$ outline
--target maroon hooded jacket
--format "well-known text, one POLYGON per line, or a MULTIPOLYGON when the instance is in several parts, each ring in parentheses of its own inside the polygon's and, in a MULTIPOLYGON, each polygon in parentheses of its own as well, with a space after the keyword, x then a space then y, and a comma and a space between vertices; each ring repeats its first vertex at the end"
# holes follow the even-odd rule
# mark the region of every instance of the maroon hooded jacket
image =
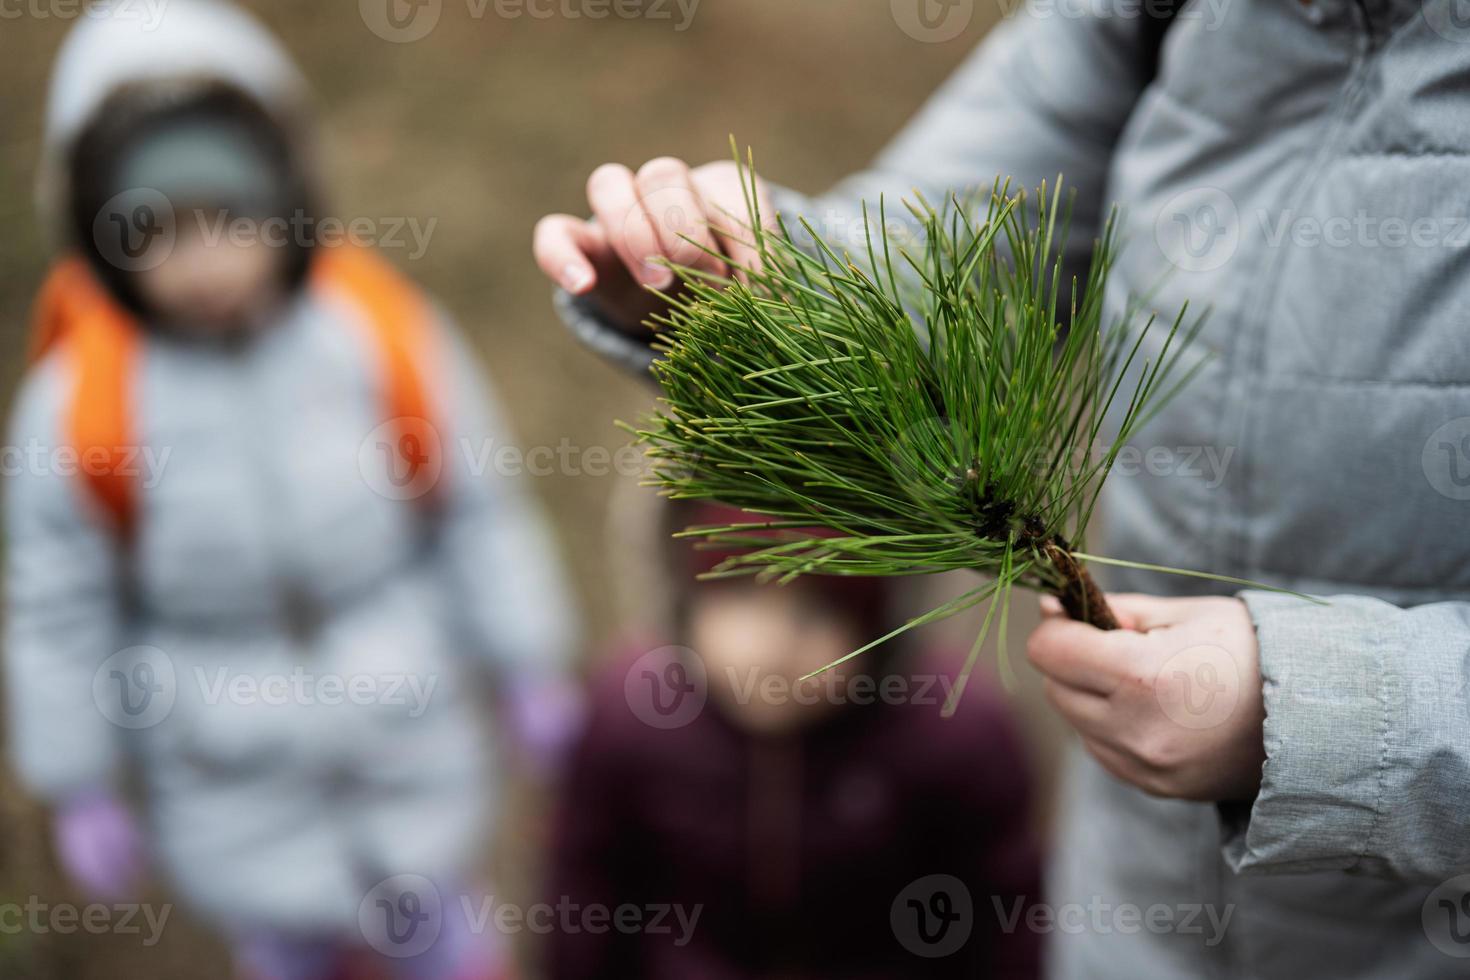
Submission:
POLYGON ((882 669, 906 683, 909 696, 841 707, 786 735, 755 735, 736 727, 711 698, 687 724, 665 730, 644 722, 625 682, 648 663, 634 654, 613 662, 594 683, 590 724, 572 757, 554 839, 549 902, 607 910, 603 920, 563 918, 547 944, 551 980, 919 980, 923 978, 1030 978, 1038 974, 1039 941, 1015 912, 1038 900, 1039 860, 1030 825, 1029 775, 1007 707, 977 679, 954 718, 940 718, 945 688, 919 689, 942 668, 952 677, 954 664, 931 657, 882 669), (671 905, 699 918, 691 931, 668 912, 654 928, 631 929, 634 906, 646 926, 671 905), (621 906, 626 927, 608 926, 621 906))

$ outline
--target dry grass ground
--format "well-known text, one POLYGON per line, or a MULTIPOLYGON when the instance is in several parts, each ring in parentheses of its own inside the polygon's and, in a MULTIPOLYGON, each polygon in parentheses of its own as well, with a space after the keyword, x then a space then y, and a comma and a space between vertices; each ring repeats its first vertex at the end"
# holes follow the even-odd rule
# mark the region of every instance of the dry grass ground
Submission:
MULTIPOLYGON (((700 161, 725 155, 728 133, 755 147, 766 175, 804 189, 819 189, 867 160, 976 43, 1000 7, 981 2, 967 31, 945 43, 920 43, 900 29, 889 3, 848 0, 702 0, 687 31, 664 18, 503 17, 513 6, 444 0, 442 21, 425 40, 388 44, 368 30, 352 0, 254 0, 248 4, 282 35, 316 87, 327 132, 335 214, 436 222, 428 249, 416 262, 397 252, 395 259, 438 295, 471 334, 526 446, 623 446, 614 418, 633 418, 650 403, 649 392, 578 348, 555 322, 528 247, 532 224, 545 210, 580 210, 583 178, 598 163, 673 154, 700 161)), ((34 217, 31 197, 48 66, 75 9, 71 0, 5 0, 0 16, 0 343, 7 354, 0 380, 6 400, 22 370, 28 303, 47 263, 46 237, 34 217)), ((141 949, 137 937, 40 934, 0 923, 0 976, 14 980, 174 980, 227 975, 218 948, 176 913, 157 948, 141 949)), ((589 652, 601 648, 639 595, 607 581, 608 502, 620 478, 560 475, 533 481, 554 518, 589 622, 589 652)), ((0 902, 75 901, 57 877, 41 812, 0 776, 0 902)), ((1056 743, 1040 713, 1032 710, 1040 759, 1049 771, 1056 743)), ((1035 706, 1034 684, 1024 667, 1021 700, 1035 706)), ((557 0, 557 9, 595 10, 591 0, 557 0)))

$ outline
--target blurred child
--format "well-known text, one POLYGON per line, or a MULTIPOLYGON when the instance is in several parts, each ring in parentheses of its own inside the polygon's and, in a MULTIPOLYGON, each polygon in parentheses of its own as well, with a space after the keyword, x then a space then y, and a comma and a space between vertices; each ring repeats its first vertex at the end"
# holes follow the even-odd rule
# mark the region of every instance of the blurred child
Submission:
POLYGON ((477 980, 505 975, 506 958, 492 934, 472 929, 460 905, 488 821, 490 758, 471 681, 480 663, 496 667, 497 690, 529 752, 549 753, 570 726, 564 669, 572 639, 562 582, 536 509, 509 484, 470 470, 466 448, 507 437, 461 339, 426 298, 369 250, 315 241, 321 193, 305 133, 301 78, 274 41, 239 10, 202 0, 171 0, 156 27, 118 14, 83 18, 60 53, 48 108, 43 198, 66 247, 40 299, 37 354, 13 410, 11 445, 40 451, 7 489, 7 686, 13 759, 28 787, 55 807, 59 859, 90 893, 121 897, 155 861, 184 902, 231 941, 244 977, 268 980, 336 976, 344 958, 370 949, 402 977, 477 980))
MULTIPOLYGON (((736 980, 782 978, 849 980, 942 977, 1023 978, 1037 975, 1037 937, 1011 914, 1037 898, 1040 870, 1030 827, 1030 778, 1009 712, 976 678, 951 720, 940 714, 956 665, 942 656, 911 656, 894 643, 802 686, 796 681, 882 633, 888 596, 882 579, 809 576, 785 586, 759 586, 747 578, 693 582, 724 556, 685 545, 672 552, 677 647, 643 643, 614 661, 594 684, 589 728, 574 752, 555 841, 550 902, 559 912, 548 952, 553 980, 736 980)), ((677 510, 677 526, 758 520, 716 504, 677 510)))

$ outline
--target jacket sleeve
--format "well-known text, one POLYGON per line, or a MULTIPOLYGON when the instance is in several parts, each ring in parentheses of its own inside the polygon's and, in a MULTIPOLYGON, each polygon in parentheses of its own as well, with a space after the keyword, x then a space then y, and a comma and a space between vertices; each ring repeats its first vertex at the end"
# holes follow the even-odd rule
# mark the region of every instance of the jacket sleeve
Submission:
MULTIPOLYGON (((773 188, 776 209, 799 238, 798 217, 803 217, 830 242, 857 245, 865 235, 860 203, 867 200, 873 212, 881 195, 890 219, 906 213, 900 202, 920 190, 931 203, 940 204, 949 193, 989 184, 998 177, 1011 178, 1013 190, 1054 184, 1059 174, 1076 195, 1070 240, 1073 266, 1082 270, 1110 203, 1103 199, 1113 147, 1151 77, 1153 51, 1140 19, 1085 15, 1057 17, 1054 10, 1033 13, 1023 5, 1001 23, 870 166, 819 197, 807 197, 785 188, 773 188)), ((630 336, 600 314, 591 299, 574 299, 559 291, 555 305, 578 338, 622 366, 644 371, 652 360, 645 338, 630 336)))
POLYGON ((1271 593, 1243 592, 1257 629, 1265 703, 1265 762, 1261 791, 1249 808, 1225 809, 1225 858, 1237 872, 1290 873, 1332 870, 1437 882, 1470 868, 1470 835, 1465 831, 1464 803, 1470 791, 1470 603, 1448 602, 1403 609, 1373 598, 1337 595, 1324 607, 1271 593))
POLYGON ((444 510, 437 532, 436 547, 472 650, 486 656, 498 680, 518 684, 560 679, 569 672, 580 630, 555 540, 540 506, 525 485, 531 478, 521 463, 529 452, 511 432, 473 355, 456 328, 446 322, 440 336, 446 410, 440 435, 444 470, 440 478, 444 510))
POLYGON ((117 539, 100 515, 92 513, 66 448, 59 439, 61 410, 68 382, 54 356, 33 370, 23 385, 11 418, 6 473, 5 679, 10 755, 22 781, 31 792, 53 802, 118 781, 121 734, 106 709, 107 677, 98 677, 107 661, 124 646, 123 603, 117 539))

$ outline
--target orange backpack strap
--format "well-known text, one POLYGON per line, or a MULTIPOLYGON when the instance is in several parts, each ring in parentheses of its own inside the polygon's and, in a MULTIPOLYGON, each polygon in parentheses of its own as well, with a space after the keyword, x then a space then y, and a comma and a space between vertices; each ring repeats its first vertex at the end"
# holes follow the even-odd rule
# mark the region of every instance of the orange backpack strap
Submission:
POLYGON ((35 310, 31 357, 33 362, 57 348, 65 359, 72 386, 62 412, 61 435, 76 456, 77 469, 90 495, 124 537, 132 535, 137 509, 137 443, 134 423, 133 386, 141 343, 141 333, 132 318, 106 294, 80 259, 70 258, 56 264, 41 290, 35 310))
MULTIPOLYGON (((136 422, 134 392, 143 334, 135 319, 109 296, 79 258, 61 260, 50 273, 38 297, 34 319, 31 358, 33 362, 55 349, 64 352, 73 384, 63 410, 62 435, 75 455, 89 494, 125 538, 131 535, 137 519, 136 422)), ((427 378, 428 366, 434 362, 432 308, 419 291, 390 265, 365 249, 343 247, 319 250, 313 266, 314 286, 340 291, 363 312, 368 342, 376 349, 383 372, 383 420, 398 428, 401 449, 414 471, 427 475, 423 491, 408 495, 432 504, 443 455, 427 378)))
POLYGON ((443 457, 438 414, 430 386, 432 367, 439 362, 432 306, 414 284, 371 250, 352 246, 320 247, 314 258, 313 274, 317 287, 339 290, 363 311, 367 333, 382 365, 384 390, 383 421, 398 430, 395 442, 408 470, 421 475, 420 486, 404 494, 433 506, 443 457))

